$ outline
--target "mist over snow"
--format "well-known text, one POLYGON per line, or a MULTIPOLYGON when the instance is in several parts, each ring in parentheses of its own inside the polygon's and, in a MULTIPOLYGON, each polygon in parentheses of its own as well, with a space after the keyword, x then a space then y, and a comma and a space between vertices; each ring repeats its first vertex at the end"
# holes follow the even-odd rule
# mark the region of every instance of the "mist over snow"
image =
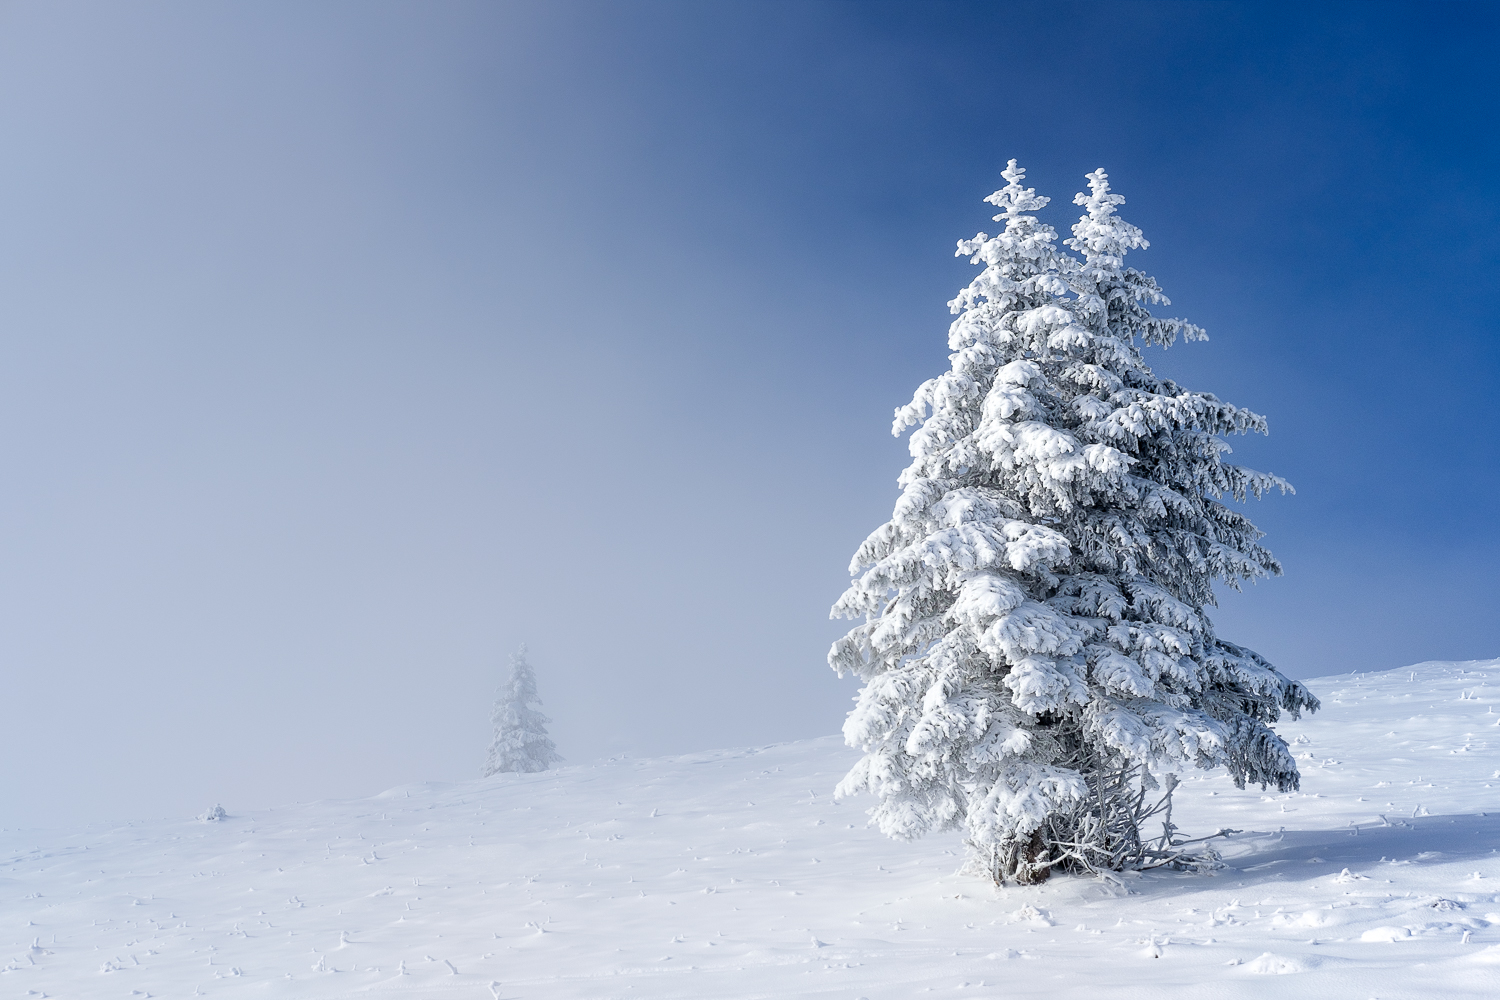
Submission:
POLYGON ((227 803, 225 819, 130 825, 37 843, 0 832, 0 987, 6 996, 288 997, 415 996, 562 998, 956 997, 989 1000, 1029 993, 1066 997, 1355 997, 1493 997, 1500 965, 1500 659, 1338 675, 1309 681, 1324 710, 1282 728, 1303 768, 1301 793, 1237 791, 1224 773, 1185 776, 1174 817, 1188 837, 1238 831, 1216 839, 1226 867, 1207 875, 1157 871, 1106 879, 1058 876, 1039 886, 1001 888, 955 872, 961 845, 951 835, 898 844, 865 827, 866 800, 832 801, 829 790, 858 755, 831 738, 655 759, 617 758, 594 765, 398 787, 370 798, 244 812, 227 803))
POLYGON ((556 749, 570 763, 812 738, 836 730, 858 686, 824 667, 850 552, 891 513, 907 449, 885 433, 893 409, 946 367, 949 298, 976 273, 953 245, 994 224, 983 200, 1013 156, 1055 201, 1038 216, 1065 233, 1086 172, 1104 166, 1153 246, 1131 257, 1212 340, 1147 353, 1158 374, 1267 416, 1270 437, 1237 438, 1232 462, 1282 475, 1298 489, 1252 511, 1287 575, 1223 599, 1212 624, 1292 677, 1500 653, 1493 567, 1500 562, 1500 436, 1487 433, 1500 366, 1497 310, 1500 7, 1491 4, 863 3, 324 0, 320 3, 58 0, 0 5, 0 683, 15 711, 0 730, 0 826, 56 828, 369 795, 396 783, 476 776, 491 729, 487 709, 510 650, 527 641, 556 749))
POLYGON ((0 3, 0 7, 0 693, 0 1000, 88 997, 827 998, 1467 997, 1500 995, 1500 708, 1499 521, 1500 435, 1488 432, 1500 370, 1499 5, 1365 5, 606 0, 0 3), (967 835, 1007 887, 960 870, 967 846, 946 828, 989 785, 967 835), (1172 837, 1153 838, 1146 789, 1178 773, 1172 837), (1026 512, 979 480, 997 462, 1028 490, 1026 512), (1193 498, 1118 479, 1126 468, 1159 470, 1193 498), (1164 592, 1128 568, 1181 558, 1164 592), (1222 470, 1211 426, 1248 431, 1222 470))

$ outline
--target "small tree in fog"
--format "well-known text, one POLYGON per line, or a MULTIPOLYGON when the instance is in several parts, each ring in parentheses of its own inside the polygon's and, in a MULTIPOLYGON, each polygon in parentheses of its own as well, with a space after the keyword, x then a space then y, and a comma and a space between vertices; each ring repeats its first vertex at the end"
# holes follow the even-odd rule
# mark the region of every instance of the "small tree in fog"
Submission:
POLYGON ((524 644, 510 658, 510 675, 500 690, 492 712, 493 736, 482 771, 484 777, 503 772, 539 772, 562 760, 547 733, 546 726, 551 720, 534 707, 541 704, 536 688, 535 676, 526 656, 526 648, 524 644))

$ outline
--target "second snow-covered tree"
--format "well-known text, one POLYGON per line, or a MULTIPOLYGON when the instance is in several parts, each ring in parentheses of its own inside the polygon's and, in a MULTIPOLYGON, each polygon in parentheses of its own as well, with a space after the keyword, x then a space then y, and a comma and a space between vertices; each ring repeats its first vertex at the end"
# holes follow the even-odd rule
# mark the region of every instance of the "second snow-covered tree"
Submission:
POLYGON ((535 675, 526 657, 526 648, 524 644, 510 658, 510 673, 499 693, 492 712, 494 734, 482 771, 484 777, 504 772, 536 772, 545 770, 562 759, 548 735, 546 726, 551 720, 534 707, 541 704, 536 688, 535 675))
POLYGON ((1148 245, 1137 228, 1123 221, 1103 170, 1088 175, 1090 191, 1074 199, 1085 211, 1062 250, 1053 229, 1030 214, 1046 205, 1011 160, 1004 188, 989 197, 1005 229, 958 244, 984 270, 952 301, 951 370, 923 384, 896 416, 894 434, 916 425, 894 515, 862 544, 849 567, 854 580, 832 613, 866 620, 831 648, 830 665, 865 682, 844 734, 865 755, 839 786, 839 793, 874 792, 876 826, 897 839, 962 826, 977 862, 996 880, 1036 881, 1054 868, 1092 870, 1147 866, 1180 858, 1167 811, 1160 839, 1145 835, 1142 822, 1169 802, 1176 771, 1226 766, 1236 782, 1294 790, 1300 781, 1294 759, 1268 723, 1318 706, 1312 695, 1253 652, 1219 637, 1206 613, 1216 580, 1232 586, 1281 571, 1246 515, 1224 503, 1285 486, 1279 479, 1227 463, 1223 435, 1266 431, 1264 418, 1152 374, 1141 347, 1205 338, 1188 322, 1151 316, 1149 307, 1168 303, 1155 280, 1122 263, 1127 251, 1148 245))

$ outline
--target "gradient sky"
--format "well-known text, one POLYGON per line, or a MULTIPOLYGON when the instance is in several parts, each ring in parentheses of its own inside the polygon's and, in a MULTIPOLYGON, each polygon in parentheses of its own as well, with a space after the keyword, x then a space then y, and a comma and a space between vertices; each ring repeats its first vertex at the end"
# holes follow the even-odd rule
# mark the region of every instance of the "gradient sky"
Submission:
POLYGON ((569 761, 766 743, 836 732, 856 690, 825 667, 826 646, 846 626, 826 620, 856 544, 889 515, 906 446, 888 435, 891 410, 946 365, 947 301, 973 271, 953 243, 994 226, 983 199, 1012 155, 1053 203, 1043 217, 1065 231, 1085 172, 1103 165, 1154 247, 1133 257, 1213 339, 1151 354, 1160 371, 1269 416, 1270 437, 1235 442, 1237 460, 1288 477, 1299 492, 1253 506, 1287 575, 1223 599, 1219 629, 1299 676, 1500 654, 1500 463, 1494 401, 1500 376, 1499 11, 1493 4, 361 3, 0 3, 0 693, 0 827, 70 827, 373 793, 403 782, 475 777, 488 737, 488 708, 509 651, 527 641, 557 745, 569 761))

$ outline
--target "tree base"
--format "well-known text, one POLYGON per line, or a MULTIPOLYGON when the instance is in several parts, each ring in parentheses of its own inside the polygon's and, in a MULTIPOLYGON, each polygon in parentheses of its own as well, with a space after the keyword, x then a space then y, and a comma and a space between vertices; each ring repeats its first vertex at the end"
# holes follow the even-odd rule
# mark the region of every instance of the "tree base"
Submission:
POLYGON ((1033 832, 1028 839, 1011 839, 984 846, 970 845, 984 871, 997 886, 1005 884, 1032 885, 1042 883, 1050 877, 1052 863, 1040 830, 1033 832))

